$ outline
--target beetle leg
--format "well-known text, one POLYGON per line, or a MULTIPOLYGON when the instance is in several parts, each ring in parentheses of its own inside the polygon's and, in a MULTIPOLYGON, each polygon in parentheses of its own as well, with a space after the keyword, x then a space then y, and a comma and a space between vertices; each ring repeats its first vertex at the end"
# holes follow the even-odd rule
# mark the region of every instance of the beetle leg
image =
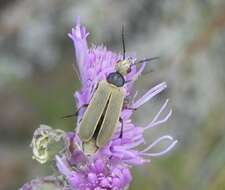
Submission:
POLYGON ((122 140, 123 134, 123 120, 120 116, 119 120, 121 124, 121 129, 119 138, 121 138, 122 140))
POLYGON ((75 114, 76 114, 77 117, 79 113, 82 108, 86 108, 89 104, 83 104, 83 105, 79 107, 75 114))
POLYGON ((76 113, 71 114, 60 117, 63 119, 71 118, 72 117, 77 116, 76 113))
POLYGON ((125 109, 135 111, 138 109, 136 108, 135 108, 124 106, 123 109, 125 109))
POLYGON ((90 104, 83 104, 82 106, 78 108, 78 109, 75 113, 63 116, 62 118, 64 119, 72 117, 75 117, 73 116, 77 117, 81 109, 88 106, 90 104))

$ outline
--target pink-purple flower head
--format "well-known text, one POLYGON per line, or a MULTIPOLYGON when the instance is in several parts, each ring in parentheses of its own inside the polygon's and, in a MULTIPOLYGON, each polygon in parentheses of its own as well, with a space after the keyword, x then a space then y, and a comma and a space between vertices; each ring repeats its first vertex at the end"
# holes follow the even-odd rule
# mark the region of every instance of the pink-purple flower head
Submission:
MULTIPOLYGON (((82 143, 77 134, 79 130, 79 122, 82 118, 86 108, 80 110, 78 115, 76 132, 68 135, 68 142, 67 154, 55 157, 59 171, 64 175, 71 189, 90 190, 107 189, 119 190, 126 189, 129 185, 131 181, 130 166, 139 165, 149 161, 153 157, 161 156, 171 150, 177 142, 171 136, 167 135, 161 137, 157 139, 152 143, 141 150, 136 149, 141 145, 145 145, 144 134, 145 131, 166 122, 172 114, 171 109, 164 118, 161 115, 165 110, 168 104, 168 100, 166 100, 151 122, 146 126, 137 126, 132 123, 131 118, 133 110, 137 109, 145 103, 163 91, 167 87, 165 82, 162 82, 148 91, 147 93, 140 98, 129 103, 129 108, 125 107, 122 109, 120 117, 123 119, 123 137, 120 136, 121 128, 121 123, 118 127, 113 137, 106 146, 101 148, 94 154, 90 156, 85 155, 82 149, 82 143), (164 149, 157 152, 152 151, 154 147, 163 141, 168 141, 168 146, 164 149)), ((79 72, 82 85, 81 90, 75 93, 75 96, 78 108, 89 103, 98 85, 99 81, 106 79, 109 73, 116 71, 116 65, 122 58, 121 54, 117 54, 110 51, 104 46, 92 46, 92 48, 88 48, 87 42, 87 38, 89 34, 83 26, 81 26, 79 20, 69 35, 74 44, 76 57, 76 62, 79 72)), ((141 74, 145 67, 145 63, 143 63, 138 70, 135 65, 131 67, 131 71, 125 76, 125 80, 130 82, 125 84, 124 87, 126 98, 129 98, 133 83, 141 74)), ((133 63, 137 60, 133 57, 125 57, 133 63)))

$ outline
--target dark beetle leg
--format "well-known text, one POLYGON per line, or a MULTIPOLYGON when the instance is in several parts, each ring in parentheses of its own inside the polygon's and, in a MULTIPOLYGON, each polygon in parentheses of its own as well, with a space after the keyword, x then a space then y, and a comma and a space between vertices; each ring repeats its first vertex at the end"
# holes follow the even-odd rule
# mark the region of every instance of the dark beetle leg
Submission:
POLYGON ((70 118, 78 115, 75 113, 67 115, 66 115, 61 118, 64 119, 70 118))
POLYGON ((79 113, 82 108, 86 108, 89 104, 83 104, 81 107, 80 106, 76 112, 76 116, 78 116, 79 113))
POLYGON ((123 136, 123 120, 120 116, 119 120, 121 124, 121 129, 119 138, 122 138, 123 136))
POLYGON ((78 109, 75 113, 67 115, 62 117, 64 119, 76 116, 77 117, 81 109, 88 106, 90 104, 85 104, 80 107, 78 109))
POLYGON ((124 106, 123 109, 125 109, 135 111, 138 109, 136 108, 135 108, 124 106))

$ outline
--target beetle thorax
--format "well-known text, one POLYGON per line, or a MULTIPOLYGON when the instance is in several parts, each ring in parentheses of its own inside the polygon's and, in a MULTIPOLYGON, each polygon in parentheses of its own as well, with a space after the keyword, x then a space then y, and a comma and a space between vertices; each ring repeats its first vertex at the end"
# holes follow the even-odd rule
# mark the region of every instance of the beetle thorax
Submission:
POLYGON ((132 63, 128 60, 121 60, 123 61, 119 61, 116 65, 116 70, 123 75, 126 75, 128 72, 130 68, 131 64, 132 63))
POLYGON ((122 74, 118 72, 112 72, 114 73, 110 73, 107 77, 107 82, 116 86, 117 87, 121 87, 125 84, 125 80, 122 74))

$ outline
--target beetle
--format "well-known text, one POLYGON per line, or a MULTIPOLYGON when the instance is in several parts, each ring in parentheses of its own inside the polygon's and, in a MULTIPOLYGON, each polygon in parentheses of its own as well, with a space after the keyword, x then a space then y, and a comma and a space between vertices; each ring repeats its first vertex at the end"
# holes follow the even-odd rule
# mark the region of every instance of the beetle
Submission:
MULTIPOLYGON (((113 135, 116 128, 121 121, 121 129, 120 138, 122 138, 123 127, 123 123, 120 118, 120 114, 122 110, 124 104, 125 98, 125 91, 124 87, 125 83, 130 81, 125 81, 125 75, 131 71, 131 66, 134 65, 130 60, 125 58, 125 48, 124 33, 124 29, 122 26, 122 35, 123 55, 123 59, 116 63, 116 71, 108 74, 105 80, 99 82, 91 99, 89 104, 88 104, 81 121, 79 129, 78 134, 83 144, 83 149, 86 154, 91 155, 97 151, 98 149, 103 147, 109 142, 113 135)), ((134 64, 141 63, 153 60, 159 57, 154 57, 152 58, 146 59, 139 61, 134 64)), ((69 117, 74 115, 64 116, 69 117)))

